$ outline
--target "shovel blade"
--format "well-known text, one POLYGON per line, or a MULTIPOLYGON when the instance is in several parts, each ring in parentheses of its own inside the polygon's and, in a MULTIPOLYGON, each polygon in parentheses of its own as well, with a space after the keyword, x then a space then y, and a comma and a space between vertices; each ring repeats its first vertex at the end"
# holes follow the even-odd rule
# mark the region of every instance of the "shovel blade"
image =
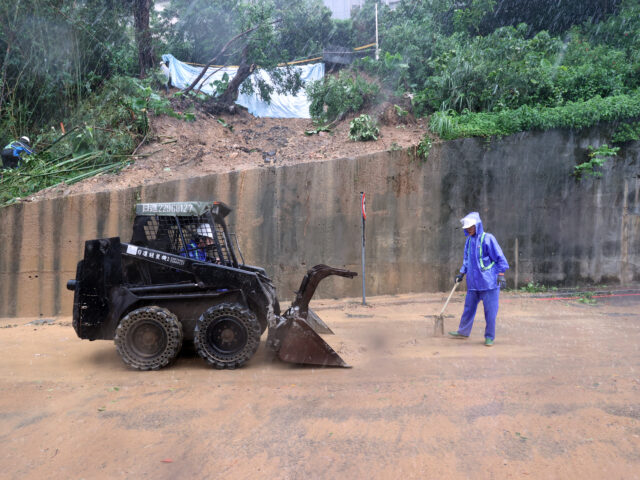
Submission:
POLYGON ((442 315, 439 315, 435 317, 434 326, 434 336, 444 336, 444 319, 442 315))
POLYGON ((281 340, 278 356, 282 361, 293 363, 323 366, 333 366, 350 368, 342 358, 302 319, 298 317, 292 317, 281 327, 287 330, 277 333, 281 340))

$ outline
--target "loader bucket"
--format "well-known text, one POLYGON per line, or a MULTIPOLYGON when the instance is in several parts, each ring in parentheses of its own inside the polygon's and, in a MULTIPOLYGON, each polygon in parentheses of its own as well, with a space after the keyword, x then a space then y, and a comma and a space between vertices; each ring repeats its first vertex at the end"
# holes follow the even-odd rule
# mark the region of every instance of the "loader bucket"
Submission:
POLYGON ((353 278, 358 273, 322 265, 317 265, 308 271, 302 281, 296 297, 291 306, 278 320, 277 324, 270 326, 267 344, 277 352, 280 359, 286 362, 324 366, 349 367, 343 359, 317 333, 333 333, 317 315, 309 309, 309 303, 320 281, 328 276, 335 275, 349 278, 353 278))
POLYGON ((323 334, 335 334, 313 310, 308 309, 307 315, 306 322, 316 333, 323 334))
POLYGON ((346 363, 305 321, 298 317, 287 318, 287 320, 283 326, 286 331, 282 336, 278 357, 283 361, 292 363, 316 365, 321 366, 334 366, 351 368, 346 363))

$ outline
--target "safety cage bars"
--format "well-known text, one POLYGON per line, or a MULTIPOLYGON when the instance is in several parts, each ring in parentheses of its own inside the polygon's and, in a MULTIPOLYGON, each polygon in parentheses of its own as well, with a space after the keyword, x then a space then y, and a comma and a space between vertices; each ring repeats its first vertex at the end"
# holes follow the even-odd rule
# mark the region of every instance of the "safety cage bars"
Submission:
POLYGON ((195 260, 211 262, 229 266, 237 265, 237 261, 229 243, 224 227, 216 222, 211 222, 207 215, 197 216, 154 216, 145 217, 143 225, 144 239, 149 248, 190 258, 195 260))

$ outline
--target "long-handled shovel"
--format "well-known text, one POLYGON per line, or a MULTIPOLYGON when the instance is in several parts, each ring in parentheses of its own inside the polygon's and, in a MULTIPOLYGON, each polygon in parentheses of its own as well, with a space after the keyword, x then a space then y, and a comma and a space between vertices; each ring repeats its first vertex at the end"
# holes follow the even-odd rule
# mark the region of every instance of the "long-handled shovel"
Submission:
POLYGON ((456 282, 453 287, 439 315, 435 316, 434 327, 434 336, 444 336, 444 316, 443 314, 449 302, 452 295, 458 286, 460 282, 456 282))

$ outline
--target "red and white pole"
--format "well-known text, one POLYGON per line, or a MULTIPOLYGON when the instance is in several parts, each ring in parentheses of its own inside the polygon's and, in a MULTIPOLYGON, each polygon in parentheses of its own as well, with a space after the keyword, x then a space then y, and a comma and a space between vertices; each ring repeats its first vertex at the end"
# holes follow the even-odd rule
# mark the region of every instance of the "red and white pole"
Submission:
POLYGON ((361 203, 362 225, 362 280, 362 304, 366 306, 365 281, 365 233, 366 211, 366 198, 364 192, 360 192, 361 196, 361 203))

